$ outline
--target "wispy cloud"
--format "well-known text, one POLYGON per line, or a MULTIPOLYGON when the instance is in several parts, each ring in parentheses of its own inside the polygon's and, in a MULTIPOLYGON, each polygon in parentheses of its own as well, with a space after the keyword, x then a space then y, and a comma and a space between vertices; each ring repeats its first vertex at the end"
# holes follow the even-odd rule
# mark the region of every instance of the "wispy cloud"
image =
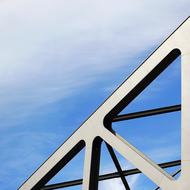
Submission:
POLYGON ((26 111, 29 113, 38 107, 67 97, 72 94, 76 93, 95 81, 100 80, 108 73, 120 67, 131 63, 127 63, 130 59, 144 50, 156 45, 174 29, 183 19, 187 17, 189 1, 185 0, 174 3, 170 0, 162 2, 154 2, 147 0, 142 2, 136 1, 95 1, 79 0, 81 1, 62 1, 58 0, 54 1, 37 1, 9 0, 1 2, 0 11, 0 59, 1 63, 0 68, 0 93, 2 113, 2 118, 12 118, 12 113, 16 112, 22 117, 26 111))

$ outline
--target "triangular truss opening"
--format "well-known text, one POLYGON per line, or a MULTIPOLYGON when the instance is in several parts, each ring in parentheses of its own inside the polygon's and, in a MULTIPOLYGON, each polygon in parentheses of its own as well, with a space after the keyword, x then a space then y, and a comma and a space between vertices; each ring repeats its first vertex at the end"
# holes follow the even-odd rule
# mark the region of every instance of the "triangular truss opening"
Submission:
POLYGON ((83 177, 83 170, 84 160, 85 148, 83 148, 74 158, 67 163, 67 165, 60 170, 46 185, 47 187, 47 185, 51 186, 51 184, 61 184, 63 185, 64 183, 67 184, 67 181, 72 181, 74 179, 82 179, 83 177))
POLYGON ((128 114, 134 112, 139 112, 143 110, 148 110, 155 109, 161 107, 167 107, 173 105, 177 105, 181 104, 181 55, 179 55, 166 69, 162 71, 162 73, 155 78, 138 96, 122 110, 119 114, 128 114))
POLYGON ((145 89, 117 116, 115 118, 115 122, 112 123, 112 127, 114 131, 119 134, 123 137, 129 142, 144 153, 150 158, 157 163, 165 162, 169 162, 171 160, 181 160, 181 107, 181 64, 181 60, 180 56, 175 60, 145 89), (116 122, 120 118, 122 122, 116 122), (142 110, 137 109, 142 107, 142 110))
MULTIPOLYGON (((108 144, 104 142, 101 144, 103 145, 102 149, 104 152, 102 156, 101 155, 102 161, 101 159, 100 166, 104 164, 102 168, 100 167, 100 171, 101 169, 104 171, 100 174, 102 175, 102 173, 105 175, 107 174, 105 173, 117 173, 119 179, 104 180, 99 183, 99 190, 104 189, 105 184, 106 185, 110 186, 114 183, 115 185, 119 183, 122 188, 129 190, 130 188, 125 175, 123 174, 124 168, 128 168, 131 166, 131 168, 133 167, 127 161, 116 153, 116 151, 108 144), (107 153, 106 155, 104 154, 107 153), (127 165, 128 163, 128 167, 127 165)), ((113 189, 114 189, 113 185, 112 188, 113 189)))

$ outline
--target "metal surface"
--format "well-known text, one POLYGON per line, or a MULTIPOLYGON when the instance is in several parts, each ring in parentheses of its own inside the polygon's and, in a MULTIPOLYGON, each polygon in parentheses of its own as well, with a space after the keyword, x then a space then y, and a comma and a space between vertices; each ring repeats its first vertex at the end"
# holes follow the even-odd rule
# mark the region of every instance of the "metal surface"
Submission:
POLYGON ((158 186, 164 190, 189 190, 190 186, 190 126, 190 119, 189 115, 190 111, 190 48, 190 18, 188 18, 171 36, 166 39, 134 73, 97 109, 60 147, 35 171, 27 181, 22 184, 19 190, 38 190, 45 186, 50 179, 59 171, 85 146, 85 154, 82 190, 98 190, 98 176, 101 140, 107 143, 138 169, 158 186), (131 144, 117 134, 112 131, 111 126, 112 120, 131 102, 165 69, 181 54, 182 76, 182 108, 181 112, 182 124, 181 135, 182 133, 181 174, 180 178, 176 180, 159 166, 131 144))
POLYGON ((173 105, 175 106, 171 106, 160 108, 148 110, 137 112, 126 114, 119 115, 114 118, 113 117, 113 122, 116 122, 126 120, 134 119, 138 118, 151 116, 156 115, 168 113, 179 111, 181 110, 181 105, 173 105))
MULTIPOLYGON (((174 177, 181 172, 181 169, 178 170, 171 176, 174 177)), ((154 190, 159 190, 161 188, 159 187, 158 187, 154 190)))
MULTIPOLYGON (((48 185, 42 188, 41 190, 50 190, 63 188, 68 187, 79 185, 81 185, 83 180, 81 179, 75 179, 77 180, 63 182, 61 183, 54 184, 48 185)), ((115 173, 110 173, 102 175, 99 176, 98 180, 100 181, 112 179, 121 177, 119 172, 113 172, 115 173)), ((160 167, 162 168, 166 168, 173 167, 181 165, 181 160, 175 160, 177 161, 168 162, 159 164, 160 167)), ((122 172, 125 177, 141 173, 141 171, 135 168, 135 169, 126 170, 122 171, 122 172)))

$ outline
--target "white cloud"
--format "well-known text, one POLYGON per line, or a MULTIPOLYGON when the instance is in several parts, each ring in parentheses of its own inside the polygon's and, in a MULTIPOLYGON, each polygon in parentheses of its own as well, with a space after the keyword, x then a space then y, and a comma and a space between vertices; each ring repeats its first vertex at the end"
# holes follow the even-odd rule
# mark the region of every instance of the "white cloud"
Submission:
POLYGON ((113 70, 125 65, 126 70, 129 59, 134 57, 145 50, 156 45, 174 29, 182 20, 188 16, 190 3, 186 0, 173 2, 172 0, 155 2, 148 0, 142 1, 122 0, 118 1, 112 0, 99 1, 95 0, 90 1, 84 0, 76 1, 72 0, 68 1, 55 0, 55 1, 48 0, 44 1, 31 0, 27 1, 19 0, 0 1, 0 90, 0 103, 2 110, 6 110, 2 114, 4 118, 9 117, 18 109, 20 114, 26 113, 26 109, 30 111, 42 105, 67 97, 73 93, 77 93, 81 88, 101 79, 105 75, 113 70))
MULTIPOLYGON (((99 187, 100 190, 108 190, 112 189, 125 190, 125 188, 120 178, 116 178, 116 179, 107 180, 107 181, 100 182, 99 187)), ((137 184, 139 179, 139 175, 135 175, 131 176, 131 177, 127 179, 127 181, 130 187, 130 189, 135 189, 135 188, 137 184)))
POLYGON ((102 190, 107 190, 114 189, 125 190, 125 187, 123 185, 121 180, 119 179, 114 179, 110 180, 106 182, 101 182, 99 186, 99 189, 102 190))

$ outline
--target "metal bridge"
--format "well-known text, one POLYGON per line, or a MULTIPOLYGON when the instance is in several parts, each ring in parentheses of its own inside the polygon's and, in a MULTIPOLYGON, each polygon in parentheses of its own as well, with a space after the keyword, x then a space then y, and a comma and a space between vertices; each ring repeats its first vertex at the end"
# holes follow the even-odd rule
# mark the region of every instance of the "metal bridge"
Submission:
POLYGON ((155 190, 160 188, 164 190, 190 190, 190 101, 190 18, 187 18, 141 65, 135 72, 131 74, 127 80, 121 84, 119 88, 82 124, 27 180, 20 186, 19 190, 50 190, 73 186, 82 184, 82 190, 98 190, 98 181, 116 178, 121 178, 126 190, 131 190, 125 176, 141 173, 145 175, 158 186, 155 190), (112 122, 116 122, 128 120, 173 112, 177 112, 181 110, 181 118, 182 122, 181 131, 182 136, 181 139, 181 160, 176 160, 165 163, 156 163, 151 160, 145 155, 131 144, 116 133, 112 128, 112 122), (131 102, 164 70, 179 56, 181 56, 182 78, 182 99, 181 104, 165 107, 121 115, 118 114, 131 102), (46 185, 76 154, 85 147, 85 153, 83 178, 56 184, 46 185), (99 176, 100 150, 101 144, 104 141, 114 163, 117 169, 117 172, 99 176), (113 148, 118 151, 121 155, 137 168, 127 170, 122 170, 121 166, 113 148), (176 171, 173 175, 170 175, 162 169, 172 167, 181 165, 181 169, 176 171), (175 176, 181 172, 179 179, 175 180, 175 176))

